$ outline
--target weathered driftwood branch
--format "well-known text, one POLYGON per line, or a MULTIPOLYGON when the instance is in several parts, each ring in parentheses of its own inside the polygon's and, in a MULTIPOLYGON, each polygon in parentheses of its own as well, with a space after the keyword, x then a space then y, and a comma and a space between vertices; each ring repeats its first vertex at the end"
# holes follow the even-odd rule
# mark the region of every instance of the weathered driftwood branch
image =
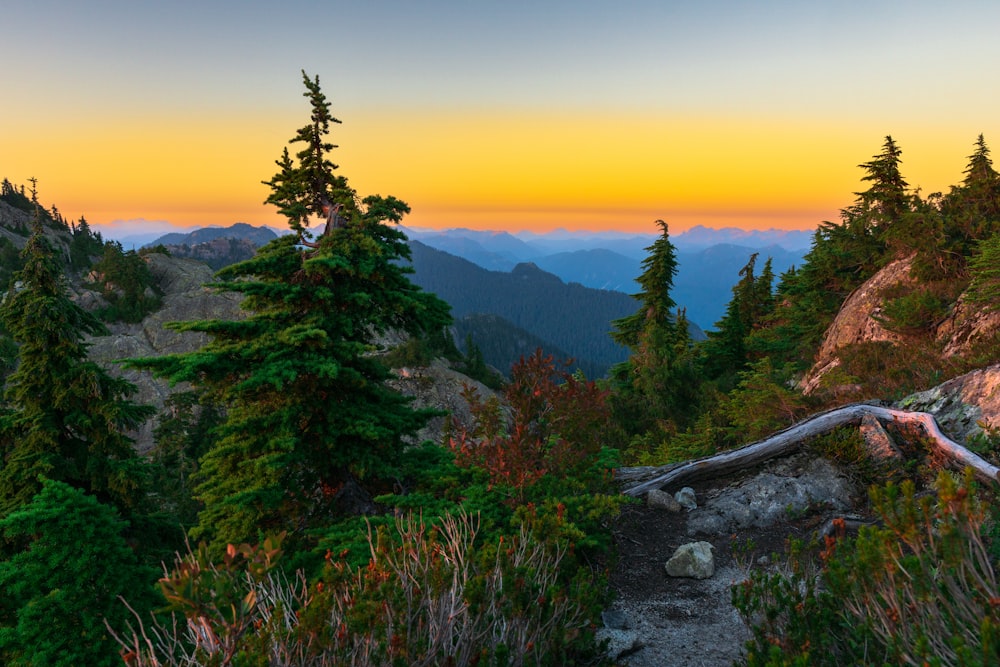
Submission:
POLYGON ((658 468, 643 469, 623 475, 626 479, 644 478, 645 480, 626 488, 623 493, 633 496, 640 496, 651 490, 701 479, 713 478, 738 471, 776 457, 792 453, 806 440, 832 431, 843 426, 859 424, 865 415, 871 415, 880 420, 919 424, 924 429, 936 451, 959 468, 971 467, 978 477, 995 483, 1000 482, 1000 469, 947 437, 940 430, 933 416, 929 413, 905 411, 864 404, 853 404, 816 415, 762 440, 737 449, 680 464, 672 464, 658 468))

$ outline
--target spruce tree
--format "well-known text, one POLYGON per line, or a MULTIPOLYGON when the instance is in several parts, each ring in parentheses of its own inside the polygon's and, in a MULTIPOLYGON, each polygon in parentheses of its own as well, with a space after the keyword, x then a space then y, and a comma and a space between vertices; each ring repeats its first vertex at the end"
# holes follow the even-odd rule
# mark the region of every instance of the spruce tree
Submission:
POLYGON ((345 178, 332 173, 335 167, 326 157, 329 106, 315 81, 303 75, 312 107, 311 122, 297 133, 291 142, 305 141, 309 147, 294 162, 285 148, 267 202, 276 205, 299 236, 282 237, 261 248, 253 259, 221 270, 215 288, 243 294, 247 318, 235 321, 210 320, 177 325, 177 329, 206 332, 211 341, 198 352, 133 362, 175 382, 190 381, 205 393, 206 399, 225 408, 225 421, 215 430, 213 444, 202 458, 195 494, 204 505, 193 533, 221 549, 228 543, 256 542, 261 534, 285 530, 301 541, 308 530, 332 523, 341 509, 337 498, 345 485, 364 484, 391 472, 403 449, 403 440, 424 424, 431 413, 412 409, 408 400, 385 385, 391 372, 374 354, 373 339, 391 329, 416 334, 441 328, 450 320, 446 303, 412 285, 407 276, 409 251, 402 232, 384 223, 397 223, 409 208, 396 198, 371 196, 358 203, 345 178), (301 246, 309 216, 320 211, 325 201, 343 203, 347 226, 331 228, 309 247, 301 246))
POLYGON ((85 335, 106 335, 104 324, 71 301, 66 290, 65 279, 55 254, 43 231, 40 208, 36 206, 31 235, 22 253, 24 267, 15 277, 21 286, 12 288, 0 306, 0 321, 17 348, 16 369, 8 376, 0 422, 0 514, 5 514, 29 501, 40 489, 39 476, 68 483, 126 511, 135 508, 143 493, 142 483, 145 467, 126 431, 139 425, 152 413, 151 408, 128 401, 135 388, 127 381, 114 377, 87 358, 85 335))
POLYGON ((727 391, 734 387, 737 373, 745 369, 749 361, 747 340, 751 333, 760 328, 773 309, 774 299, 772 292, 773 274, 771 258, 767 259, 760 276, 755 276, 754 272, 758 253, 753 253, 747 263, 739 272, 740 279, 733 288, 733 295, 724 315, 715 325, 715 330, 708 332, 708 339, 701 345, 702 367, 708 378, 720 381, 720 389, 727 391))

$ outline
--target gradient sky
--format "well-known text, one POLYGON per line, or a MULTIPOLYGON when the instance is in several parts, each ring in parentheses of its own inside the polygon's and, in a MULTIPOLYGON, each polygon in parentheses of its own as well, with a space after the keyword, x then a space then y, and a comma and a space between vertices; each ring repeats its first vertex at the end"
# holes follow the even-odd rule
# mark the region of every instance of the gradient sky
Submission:
POLYGON ((903 176, 926 194, 959 183, 977 135, 1000 147, 1000 38, 1000 2, 850 1, 593 1, 357 0, 223 1, 11 0, 0 7, 0 176, 19 184, 36 177, 42 202, 99 225, 141 220, 179 225, 283 224, 273 208, 262 204, 282 148, 309 116, 300 70, 316 75, 342 124, 333 128, 334 160, 360 194, 392 194, 411 204, 407 226, 495 229, 615 229, 655 233, 654 219, 667 219, 673 233, 694 225, 805 229, 836 216, 864 186, 858 165, 874 156, 889 133, 903 149, 903 176))

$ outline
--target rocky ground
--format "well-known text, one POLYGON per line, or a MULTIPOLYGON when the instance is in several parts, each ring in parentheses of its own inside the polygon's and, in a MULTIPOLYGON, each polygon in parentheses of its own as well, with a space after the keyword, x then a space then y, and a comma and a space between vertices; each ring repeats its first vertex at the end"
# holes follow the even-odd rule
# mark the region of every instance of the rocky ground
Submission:
POLYGON ((604 615, 605 627, 601 633, 616 664, 631 667, 729 666, 740 657, 743 644, 749 637, 748 629, 731 603, 730 587, 746 578, 751 568, 770 566, 772 554, 784 554, 788 538, 807 539, 835 516, 858 516, 865 503, 865 491, 840 468, 807 452, 776 460, 739 477, 693 485, 698 508, 674 510, 640 502, 626 509, 616 527, 615 536, 619 554, 610 581, 616 599, 604 615), (715 573, 705 579, 668 576, 664 566, 679 546, 700 540, 711 543, 715 573))

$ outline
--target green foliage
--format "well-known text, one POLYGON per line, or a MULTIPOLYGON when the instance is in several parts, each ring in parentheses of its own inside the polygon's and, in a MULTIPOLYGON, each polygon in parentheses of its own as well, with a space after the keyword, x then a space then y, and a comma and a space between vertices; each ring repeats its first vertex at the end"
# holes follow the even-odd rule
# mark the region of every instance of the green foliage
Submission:
POLYGON ((733 288, 733 296, 722 319, 716 323, 714 331, 708 332, 708 339, 699 346, 701 366, 707 378, 715 380, 728 390, 735 382, 735 375, 745 368, 750 361, 747 340, 752 332, 761 327, 774 308, 773 283, 774 277, 769 257, 759 278, 753 274, 758 253, 753 253, 748 262, 740 271, 740 280, 733 288))
POLYGON ((138 254, 141 258, 151 254, 161 254, 167 256, 171 256, 171 252, 166 246, 161 243, 154 246, 146 246, 138 250, 138 254))
POLYGON ((950 288, 951 283, 938 283, 929 284, 924 283, 913 288, 903 288, 891 291, 884 295, 881 312, 874 317, 889 330, 900 334, 913 334, 931 330, 944 318, 956 296, 950 288))
POLYGON ((34 229, 23 252, 24 268, 17 276, 24 288, 9 294, 0 307, 0 319, 14 342, 18 344, 17 369, 8 377, 0 419, 0 512, 5 513, 25 504, 40 490, 39 476, 69 483, 123 510, 135 510, 142 496, 145 467, 125 432, 143 422, 152 410, 127 400, 135 388, 127 381, 114 377, 88 359, 84 335, 101 335, 107 331, 100 322, 69 299, 60 267, 36 217, 34 229))
POLYGON ((70 265, 73 269, 78 270, 89 268, 105 251, 105 244, 100 233, 92 230, 85 218, 81 216, 78 222, 71 229, 71 239, 69 245, 70 265))
POLYGON ((650 335, 650 331, 654 329, 663 331, 666 339, 674 338, 674 331, 678 328, 674 318, 676 305, 670 294, 677 271, 676 251, 669 238, 668 224, 658 219, 655 223, 660 227, 662 234, 647 250, 648 254, 642 264, 644 271, 637 280, 642 288, 641 292, 633 295, 640 303, 640 308, 633 314, 612 323, 615 328, 611 335, 614 340, 634 350, 642 348, 642 339, 650 335))
POLYGON ((194 525, 201 505, 194 497, 193 480, 199 468, 199 460, 210 448, 214 440, 214 431, 224 420, 218 407, 205 400, 197 391, 184 391, 171 394, 153 432, 155 444, 150 456, 151 470, 150 488, 155 490, 156 498, 164 510, 186 529, 194 525))
POLYGON ((108 306, 98 310, 96 314, 106 321, 138 322, 161 305, 161 297, 157 292, 150 270, 142 256, 133 251, 123 251, 119 242, 109 241, 104 244, 103 255, 92 267, 98 278, 98 283, 102 296, 109 302, 108 306))
POLYGON ((758 440, 776 431, 791 425, 806 415, 807 405, 801 394, 789 388, 786 383, 788 375, 787 370, 773 368, 769 357, 753 364, 739 375, 740 379, 736 389, 727 396, 721 408, 731 425, 732 438, 736 444, 744 444, 758 440))
POLYGON ((125 524, 113 509, 62 482, 44 480, 39 493, 29 503, 0 520, 0 531, 8 542, 5 552, 11 554, 0 560, 0 655, 5 665, 47 667, 110 666, 122 664, 106 625, 116 631, 124 630, 129 613, 118 597, 127 594, 135 611, 145 614, 156 602, 150 585, 155 572, 142 566, 123 536, 125 524))
POLYGON ((993 311, 1000 310, 1000 233, 996 233, 978 244, 978 253, 970 262, 971 275, 972 279, 967 294, 967 298, 970 302, 978 304, 985 309, 993 311))
POLYGON ((471 333, 466 335, 465 346, 465 352, 462 356, 462 362, 459 368, 464 374, 494 390, 499 390, 503 385, 504 379, 502 375, 486 364, 483 352, 474 341, 471 333))
POLYGON ((647 249, 651 253, 643 262, 645 270, 638 280, 643 289, 636 297, 640 302, 639 310, 632 315, 612 322, 616 329, 611 335, 617 341, 629 347, 631 354, 627 361, 612 368, 610 376, 612 391, 610 402, 614 421, 627 438, 656 431, 660 437, 665 437, 690 425, 696 417, 701 396, 701 377, 688 331, 688 323, 683 311, 671 312, 675 305, 670 295, 677 264, 673 245, 670 241, 667 224, 657 220, 663 235, 647 249))
POLYGON ((6 237, 0 237, 0 290, 6 292, 12 281, 13 276, 23 268, 23 262, 20 252, 14 244, 6 237))
POLYGON ((753 639, 748 645, 748 665, 840 665, 844 664, 993 665, 1000 659, 997 573, 982 536, 985 508, 976 498, 970 475, 962 485, 946 471, 938 476, 936 498, 916 495, 912 482, 872 489, 872 502, 885 527, 863 527, 855 540, 843 537, 843 524, 839 524, 840 538, 826 537, 818 577, 805 553, 794 554, 792 569, 788 574, 758 574, 732 590, 734 603, 747 620, 756 619, 753 639))

